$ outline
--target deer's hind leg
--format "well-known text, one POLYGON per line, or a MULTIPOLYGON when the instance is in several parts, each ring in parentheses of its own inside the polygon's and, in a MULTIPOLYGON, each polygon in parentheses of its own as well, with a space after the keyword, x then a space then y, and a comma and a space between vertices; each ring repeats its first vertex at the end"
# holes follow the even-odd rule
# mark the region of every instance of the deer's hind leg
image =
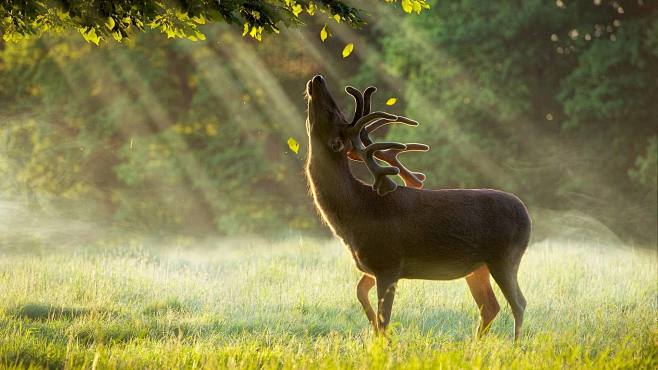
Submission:
POLYGON ((376 315, 370 303, 368 296, 369 292, 375 285, 375 279, 371 276, 364 274, 360 280, 357 285, 357 297, 362 306, 369 321, 375 330, 377 330, 377 320, 376 315))
POLYGON ((465 278, 474 299, 478 307, 480 314, 480 322, 478 328, 477 335, 478 339, 488 332, 492 322, 500 310, 499 304, 492 289, 490 282, 490 275, 488 267, 486 265, 482 265, 465 278))
POLYGON ((518 284, 517 275, 520 261, 512 263, 506 263, 494 264, 490 266, 491 274, 503 293, 506 299, 510 305, 515 322, 514 333, 515 341, 520 340, 521 329, 523 322, 524 313, 526 306, 526 300, 521 291, 518 284))

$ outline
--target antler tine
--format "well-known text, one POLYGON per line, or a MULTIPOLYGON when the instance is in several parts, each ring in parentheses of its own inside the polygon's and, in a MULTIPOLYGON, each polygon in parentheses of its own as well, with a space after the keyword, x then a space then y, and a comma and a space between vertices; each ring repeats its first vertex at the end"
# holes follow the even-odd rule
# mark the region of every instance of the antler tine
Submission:
POLYGON ((427 177, 422 173, 416 172, 412 172, 401 163, 398 157, 399 153, 410 151, 426 151, 430 149, 428 145, 417 143, 409 143, 411 144, 406 144, 404 149, 390 149, 379 152, 375 154, 375 158, 383 161, 394 167, 399 169, 399 175, 405 183, 405 186, 416 188, 423 188, 423 182, 427 177))
POLYGON ((369 87, 365 89, 363 94, 364 100, 363 115, 366 115, 370 113, 371 105, 370 100, 371 102, 371 97, 377 90, 377 88, 373 86, 369 86, 369 87))
POLYGON ((366 132, 369 133, 373 132, 385 125, 395 123, 400 123, 411 126, 417 126, 418 122, 403 116, 398 116, 395 121, 385 120, 378 120, 371 123, 366 126, 366 132))
MULTIPOLYGON (((363 115, 366 115, 370 113, 371 105, 371 97, 377 90, 377 88, 373 86, 369 86, 369 87, 365 89, 363 94, 364 100, 363 115)), ((368 136, 368 132, 364 130, 360 134, 361 139, 367 146, 372 142, 368 136)))
POLYGON ((430 147, 428 145, 420 143, 407 143, 406 146, 406 150, 403 151, 417 151, 424 152, 429 151, 430 147))
POLYGON ((407 147, 406 145, 401 143, 395 142, 381 142, 379 143, 374 143, 366 147, 365 152, 366 155, 372 155, 378 151, 389 150, 404 151, 407 147))
POLYGON ((353 97, 355 101, 355 111, 354 116, 349 126, 354 126, 357 121, 363 116, 364 100, 363 96, 359 90, 351 86, 346 86, 345 91, 353 97))
POLYGON ((378 111, 376 112, 370 113, 358 119, 358 120, 353 126, 349 128, 349 134, 352 135, 356 134, 360 134, 361 130, 366 126, 366 124, 376 119, 384 119, 390 121, 394 121, 398 119, 398 116, 393 115, 385 112, 378 111))

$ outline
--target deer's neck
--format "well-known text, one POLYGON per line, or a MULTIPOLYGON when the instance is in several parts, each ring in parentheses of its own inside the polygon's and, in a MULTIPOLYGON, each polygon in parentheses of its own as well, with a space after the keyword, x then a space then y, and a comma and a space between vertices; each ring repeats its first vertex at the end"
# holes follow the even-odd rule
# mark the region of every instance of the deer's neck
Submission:
POLYGON ((331 228, 334 233, 341 237, 345 237, 352 219, 358 217, 363 201, 362 197, 365 186, 353 177, 349 169, 348 160, 344 155, 337 155, 321 150, 314 151, 311 144, 307 161, 306 172, 310 187, 316 206, 324 220, 331 228))

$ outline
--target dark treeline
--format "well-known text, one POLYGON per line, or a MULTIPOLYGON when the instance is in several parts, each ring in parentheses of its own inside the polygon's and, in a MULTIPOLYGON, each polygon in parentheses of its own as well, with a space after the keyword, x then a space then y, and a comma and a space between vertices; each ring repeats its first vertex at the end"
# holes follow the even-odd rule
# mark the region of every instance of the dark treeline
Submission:
POLYGON ((340 25, 330 25, 330 37, 324 44, 319 38, 322 22, 258 43, 223 25, 205 25, 206 41, 168 40, 153 32, 98 47, 71 33, 0 44, 0 190, 4 199, 19 200, 36 209, 56 208, 72 217, 94 219, 140 232, 202 235, 279 234, 289 232, 323 232, 310 202, 302 172, 306 147, 304 85, 316 72, 325 74, 348 113, 353 109, 340 84, 377 85, 374 108, 402 113, 421 122, 419 128, 396 127, 379 133, 389 139, 429 143, 430 153, 405 155, 409 167, 428 174, 427 187, 495 187, 518 193, 529 206, 539 230, 546 211, 576 211, 594 218, 627 241, 655 244, 658 140, 658 18, 651 2, 553 2, 531 1, 506 5, 488 1, 436 2, 420 16, 406 16, 383 5, 373 5, 371 24, 358 33, 340 25), (339 53, 348 41, 355 44, 353 55, 344 59, 339 53), (286 143, 291 136, 302 145, 296 154, 286 143), (390 108, 383 103, 391 96, 398 99, 390 108))

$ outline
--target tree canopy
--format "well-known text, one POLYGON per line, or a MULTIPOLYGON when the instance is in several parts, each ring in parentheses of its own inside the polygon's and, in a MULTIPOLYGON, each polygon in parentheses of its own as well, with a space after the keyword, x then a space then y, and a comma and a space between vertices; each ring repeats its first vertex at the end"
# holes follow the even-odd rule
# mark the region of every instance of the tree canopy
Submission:
MULTIPOLYGON (((190 0, 128 1, 124 0, 56 1, 43 0, 35 1, 10 0, 0 3, 0 33, 6 41, 19 39, 25 36, 56 30, 69 29, 77 29, 87 41, 97 44, 103 39, 113 38, 118 41, 128 37, 132 32, 148 29, 157 29, 171 38, 188 38, 193 40, 206 39, 198 27, 209 22, 223 22, 243 27, 243 35, 248 35, 260 41, 264 32, 269 33, 278 33, 281 25, 304 25, 302 14, 312 17, 322 15, 336 22, 344 22, 354 27, 358 27, 365 23, 363 11, 344 0, 274 0, 264 1, 242 0, 190 0)), ((426 0, 400 0, 401 9, 407 13, 418 12, 430 8, 426 0)), ((384 0, 389 3, 396 3, 398 0, 384 0)))

